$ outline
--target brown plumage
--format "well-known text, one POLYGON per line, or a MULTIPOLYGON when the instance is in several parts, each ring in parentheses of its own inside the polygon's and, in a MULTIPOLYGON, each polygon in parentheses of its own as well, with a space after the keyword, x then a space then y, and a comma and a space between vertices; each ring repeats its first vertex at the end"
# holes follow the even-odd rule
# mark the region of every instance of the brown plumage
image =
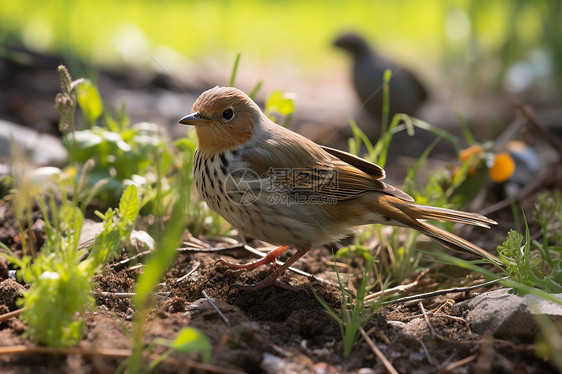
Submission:
POLYGON ((501 265, 500 260, 477 246, 453 234, 424 221, 430 219, 470 224, 488 228, 497 222, 478 214, 420 205, 404 192, 383 182, 385 171, 378 166, 346 152, 321 146, 302 136, 270 121, 250 98, 240 90, 227 87, 216 87, 203 93, 193 105, 193 113, 181 119, 180 123, 195 126, 199 142, 194 161, 194 177, 197 190, 211 208, 220 214, 237 229, 261 240, 281 246, 264 259, 244 265, 226 263, 228 267, 238 269, 252 269, 262 264, 274 261, 277 256, 291 246, 298 251, 284 264, 259 283, 244 288, 255 289, 277 283, 277 277, 312 247, 328 243, 349 233, 354 226, 375 223, 412 227, 453 250, 471 253, 501 265))

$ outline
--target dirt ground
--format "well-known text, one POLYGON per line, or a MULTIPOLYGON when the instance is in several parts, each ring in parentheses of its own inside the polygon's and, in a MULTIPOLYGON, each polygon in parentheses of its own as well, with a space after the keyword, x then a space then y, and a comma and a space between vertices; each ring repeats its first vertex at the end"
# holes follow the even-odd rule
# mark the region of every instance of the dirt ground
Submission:
MULTIPOLYGON (((211 365, 203 369, 190 367, 196 357, 174 354, 154 371, 166 373, 194 372, 301 373, 386 373, 381 360, 363 339, 359 339, 350 356, 344 359, 342 336, 338 326, 312 294, 311 287, 336 311, 341 312, 341 292, 335 285, 286 272, 281 281, 303 288, 299 291, 271 287, 252 292, 228 289, 234 283, 254 283, 265 277, 270 270, 268 266, 234 277, 214 262, 220 259, 242 262, 256 259, 242 248, 216 251, 182 250, 162 281, 146 326, 146 343, 158 337, 173 339, 182 328, 189 326, 198 328, 211 340, 213 347, 211 365), (224 320, 204 294, 209 298, 224 315, 224 320)), ((428 313, 428 326, 418 302, 394 304, 379 308, 363 327, 375 345, 400 373, 433 373, 438 372, 461 373, 556 373, 547 360, 535 356, 535 341, 509 341, 472 333, 463 315, 453 315, 450 306, 487 290, 483 288, 465 293, 457 293, 425 299, 422 304, 427 312, 439 308, 442 313, 428 313)), ((126 293, 134 292, 135 280, 142 269, 133 261, 122 264, 127 258, 126 253, 93 279, 96 308, 86 314, 86 330, 82 340, 76 349, 65 354, 45 352, 21 336, 26 326, 16 317, 0 322, 0 347, 24 345, 21 352, 0 355, 0 373, 113 373, 124 358, 114 352, 129 349, 133 305, 126 293)), ((3 104, 3 109, 9 117, 43 124, 49 132, 54 132, 56 117, 36 122, 37 111, 31 111, 29 102, 36 97, 42 108, 52 104, 58 85, 53 61, 46 59, 34 77, 48 76, 46 85, 40 87, 37 80, 21 78, 31 71, 26 69, 10 76, 11 82, 4 81, 3 91, 15 95, 3 104), (22 93, 8 90, 23 84, 30 96, 23 98, 22 93)), ((408 294, 417 294, 450 286, 472 285, 479 277, 433 263, 430 270, 408 294)), ((314 248, 295 266, 324 280, 334 280, 331 248, 314 248)), ((0 256, 0 315, 16 310, 16 299, 24 286, 8 278, 9 264, 0 256)), ((484 235, 479 231, 472 231, 467 238, 489 248, 494 248, 513 225, 509 208, 490 217, 501 223, 499 228, 484 235)), ((0 200, 0 240, 17 253, 21 240, 8 204, 0 200)), ((215 247, 232 245, 199 238, 215 247)), ((41 242, 42 231, 37 229, 37 243, 41 242)), ((358 267, 350 266, 346 271, 357 272, 358 267)), ((405 283, 411 282, 419 274, 413 274, 405 283)), ((524 204, 533 206, 530 197, 524 204)), ((8 76, 3 65, 2 76, 8 76)))
MULTIPOLYGON (((202 330, 213 344, 212 364, 218 372, 230 369, 251 373, 278 372, 352 373, 356 372, 373 373, 385 372, 384 366, 364 340, 360 339, 349 357, 344 358, 342 337, 338 326, 312 294, 310 286, 336 311, 341 311, 341 292, 335 285, 287 272, 281 280, 304 289, 296 291, 272 287, 252 292, 228 289, 232 283, 254 283, 265 277, 271 269, 266 267, 234 277, 214 262, 220 258, 232 261, 248 261, 255 258, 242 249, 215 251, 182 250, 163 280, 146 326, 146 342, 158 337, 173 339, 182 327, 191 326, 202 330), (203 292, 211 299, 227 320, 222 318, 204 296, 203 292)), ((424 320, 418 301, 386 306, 377 310, 364 328, 383 354, 400 373, 471 372, 483 367, 485 372, 526 373, 547 373, 556 371, 544 360, 535 356, 534 341, 508 341, 472 333, 463 315, 451 315, 451 305, 481 293, 486 289, 477 289, 467 293, 455 293, 423 300, 424 309, 430 311, 440 307, 440 314, 427 313, 432 331, 424 320), (414 328, 403 329, 405 323, 414 328)), ((125 331, 131 331, 133 308, 130 298, 121 295, 134 292, 135 280, 141 270, 133 261, 121 263, 127 259, 125 255, 94 278, 96 308, 86 314, 86 332, 75 353, 64 355, 36 352, 32 343, 21 336, 26 327, 18 318, 12 318, 0 323, 0 340, 3 346, 23 345, 28 348, 20 354, 0 354, 0 373, 105 373, 114 371, 123 358, 111 356, 106 350, 131 348, 125 331), (96 354, 87 353, 95 348, 99 350, 96 354)), ((474 283, 480 277, 433 265, 432 270, 421 278, 417 286, 409 290, 407 294, 417 294, 449 286, 458 286, 474 283)), ((329 248, 317 248, 310 251, 296 267, 325 279, 334 279, 329 248)), ((11 279, 5 279, 8 265, 1 262, 0 314, 17 310, 15 300, 24 287, 11 279)), ((5 203, 1 203, 0 208, 4 213, 0 230, 0 240, 17 251, 20 241, 5 203)), ((174 353, 171 361, 160 365, 156 372, 187 372, 191 358, 174 353)), ((223 243, 214 246, 232 247, 223 243)), ((352 267, 347 271, 356 272, 357 268, 352 267)))

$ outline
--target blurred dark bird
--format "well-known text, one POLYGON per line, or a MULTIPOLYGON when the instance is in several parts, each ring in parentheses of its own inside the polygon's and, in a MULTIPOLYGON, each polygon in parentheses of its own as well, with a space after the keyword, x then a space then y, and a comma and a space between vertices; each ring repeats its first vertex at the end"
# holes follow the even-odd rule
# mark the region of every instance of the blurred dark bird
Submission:
POLYGON ((390 82, 389 109, 389 122, 396 113, 414 114, 428 96, 427 90, 413 74, 402 66, 382 56, 373 50, 361 36, 353 33, 346 33, 337 38, 334 42, 334 46, 341 48, 351 55, 353 59, 353 83, 358 96, 363 106, 379 123, 382 118, 383 96, 383 76, 386 69, 390 69, 392 73, 390 82))

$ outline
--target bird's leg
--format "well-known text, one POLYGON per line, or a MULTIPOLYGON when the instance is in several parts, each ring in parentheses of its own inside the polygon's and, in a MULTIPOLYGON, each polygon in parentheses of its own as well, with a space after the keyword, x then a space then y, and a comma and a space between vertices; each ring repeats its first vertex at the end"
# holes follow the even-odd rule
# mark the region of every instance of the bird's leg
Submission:
POLYGON ((276 261, 277 257, 289 248, 289 246, 281 246, 266 254, 263 258, 244 264, 238 264, 226 261, 221 259, 216 262, 226 267, 230 270, 236 271, 247 271, 252 270, 260 266, 265 264, 272 263, 276 268, 276 261))
POLYGON ((297 290, 302 292, 303 288, 292 286, 278 281, 277 279, 283 272, 304 255, 307 251, 297 250, 297 252, 286 262, 269 275, 263 280, 255 284, 247 285, 238 284, 234 284, 229 287, 229 290, 233 288, 245 290, 252 291, 258 290, 272 285, 282 288, 294 291, 297 290))

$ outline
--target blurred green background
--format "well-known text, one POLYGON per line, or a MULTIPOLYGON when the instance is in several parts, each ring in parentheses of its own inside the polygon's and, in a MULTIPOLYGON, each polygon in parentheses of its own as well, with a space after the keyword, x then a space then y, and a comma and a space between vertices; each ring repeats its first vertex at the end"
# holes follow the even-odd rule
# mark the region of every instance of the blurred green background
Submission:
MULTIPOLYGON (((294 0, 274 1, 188 1, 170 0, 146 1, 30 0, 0 1, 0 41, 3 46, 22 45, 33 51, 62 54, 70 65, 73 59, 97 66, 127 65, 155 68, 155 61, 171 70, 182 69, 186 64, 214 60, 229 71, 236 52, 241 52, 244 60, 258 67, 273 67, 288 63, 309 77, 326 74, 344 58, 331 48, 331 42, 341 31, 354 30, 363 34, 381 50, 399 60, 413 59, 412 64, 427 69, 443 69, 460 64, 466 68, 471 81, 489 80, 495 88, 521 90, 538 83, 553 84, 558 91, 562 85, 562 2, 555 0, 507 0, 443 1, 439 0, 347 1, 294 0)), ((10 54, 4 47, 1 52, 5 57, 10 54)))

